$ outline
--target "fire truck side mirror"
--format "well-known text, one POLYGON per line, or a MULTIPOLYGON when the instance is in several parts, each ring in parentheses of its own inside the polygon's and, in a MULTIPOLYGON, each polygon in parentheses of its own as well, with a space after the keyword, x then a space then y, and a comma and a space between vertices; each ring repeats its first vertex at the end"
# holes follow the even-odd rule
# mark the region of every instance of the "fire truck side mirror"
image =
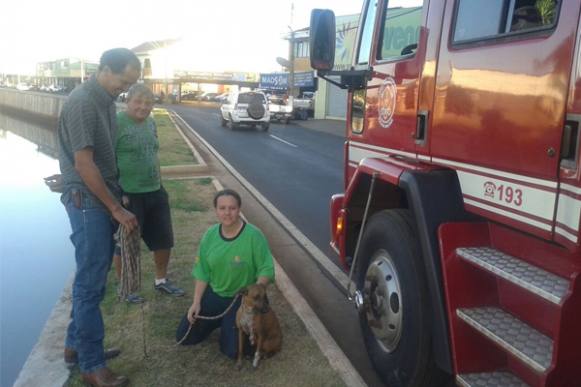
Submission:
POLYGON ((313 9, 311 13, 310 26, 310 62, 312 68, 321 71, 331 71, 334 65, 336 32, 335 27, 335 16, 332 10, 313 9))

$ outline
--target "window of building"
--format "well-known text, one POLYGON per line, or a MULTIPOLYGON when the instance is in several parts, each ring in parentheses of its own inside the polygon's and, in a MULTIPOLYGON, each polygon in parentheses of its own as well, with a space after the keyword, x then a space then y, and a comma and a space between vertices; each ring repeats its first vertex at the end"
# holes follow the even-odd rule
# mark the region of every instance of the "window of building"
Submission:
POLYGON ((535 31, 550 28, 555 25, 559 0, 460 0, 457 6, 454 30, 454 43, 494 38, 508 34, 535 31))
POLYGON ((295 48, 294 52, 295 58, 301 58, 308 57, 309 55, 309 42, 307 41, 299 41, 295 43, 295 48))
POLYGON ((379 59, 392 59, 410 55, 415 53, 419 41, 422 13, 423 0, 415 0, 406 3, 407 7, 398 7, 388 8, 390 1, 386 2, 386 8, 383 13, 383 27, 379 55, 379 59))

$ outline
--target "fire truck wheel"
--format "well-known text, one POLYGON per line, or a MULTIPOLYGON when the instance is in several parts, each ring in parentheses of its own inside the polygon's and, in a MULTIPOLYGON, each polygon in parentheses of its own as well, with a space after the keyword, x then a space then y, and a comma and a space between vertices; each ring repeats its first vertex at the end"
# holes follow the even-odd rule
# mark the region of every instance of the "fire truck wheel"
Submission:
POLYGON ((222 115, 221 118, 221 125, 223 128, 227 126, 227 119, 226 121, 222 115))
POLYGON ((261 127, 263 131, 268 131, 269 129, 269 123, 263 123, 262 122, 261 127))
POLYGON ((430 317, 424 268, 419 249, 419 243, 411 214, 408 210, 397 209, 378 212, 372 216, 367 224, 362 238, 357 267, 357 288, 361 297, 359 311, 360 323, 368 352, 375 368, 385 383, 390 386, 436 386, 433 382, 439 378, 431 353, 430 317))

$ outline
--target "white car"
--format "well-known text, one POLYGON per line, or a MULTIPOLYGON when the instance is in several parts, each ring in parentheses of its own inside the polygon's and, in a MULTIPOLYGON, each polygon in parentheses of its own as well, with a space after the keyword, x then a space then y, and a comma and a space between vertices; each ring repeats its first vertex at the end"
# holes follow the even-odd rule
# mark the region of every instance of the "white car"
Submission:
POLYGON ((263 131, 269 130, 270 118, 270 114, 268 110, 268 105, 266 97, 264 93, 255 91, 247 92, 234 92, 230 93, 224 103, 220 106, 221 116, 221 126, 233 129, 241 125, 249 125, 253 127, 260 126, 263 131))

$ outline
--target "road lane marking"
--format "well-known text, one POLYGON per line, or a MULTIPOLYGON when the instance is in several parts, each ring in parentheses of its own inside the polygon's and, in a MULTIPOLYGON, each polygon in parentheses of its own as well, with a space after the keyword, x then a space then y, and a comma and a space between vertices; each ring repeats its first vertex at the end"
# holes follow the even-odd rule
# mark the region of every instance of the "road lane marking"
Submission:
POLYGON ((274 135, 270 134, 270 137, 274 138, 276 140, 284 143, 290 146, 297 148, 298 146, 282 139, 274 135))

